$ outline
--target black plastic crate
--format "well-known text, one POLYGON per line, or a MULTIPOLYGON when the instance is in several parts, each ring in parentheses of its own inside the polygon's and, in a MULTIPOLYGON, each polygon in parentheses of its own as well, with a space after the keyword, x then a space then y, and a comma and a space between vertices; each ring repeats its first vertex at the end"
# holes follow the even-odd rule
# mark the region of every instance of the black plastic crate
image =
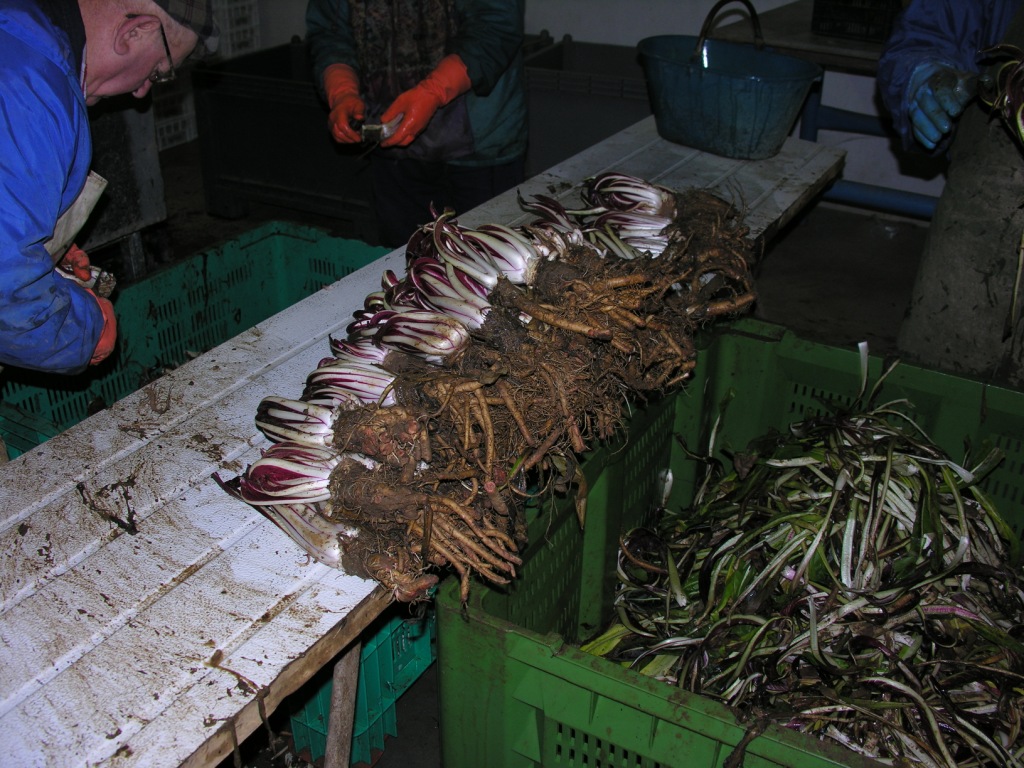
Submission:
POLYGON ((903 7, 903 0, 814 0, 812 15, 812 31, 817 34, 868 42, 882 43, 887 40, 896 17, 903 7))
POLYGON ((247 215, 250 203, 264 203, 333 217, 337 234, 377 244, 377 227, 371 200, 369 168, 365 147, 338 145, 328 131, 328 111, 314 85, 305 44, 297 38, 290 43, 193 69, 192 81, 206 205, 210 214, 226 218, 240 218, 247 215))
POLYGON ((566 35, 561 41, 524 57, 529 114, 529 146, 526 165, 527 176, 535 175, 647 117, 651 112, 644 73, 635 47, 579 42, 566 35))

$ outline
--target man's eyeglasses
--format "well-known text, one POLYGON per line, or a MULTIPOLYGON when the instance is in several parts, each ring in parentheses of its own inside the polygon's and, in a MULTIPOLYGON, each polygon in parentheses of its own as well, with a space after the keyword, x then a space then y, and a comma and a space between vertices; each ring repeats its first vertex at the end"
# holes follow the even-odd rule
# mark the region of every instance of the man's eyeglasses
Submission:
MULTIPOLYGON (((171 52, 162 22, 159 22, 159 29, 168 64, 168 69, 163 72, 156 70, 148 77, 149 81, 155 84, 170 82, 176 80, 176 73, 171 52)), ((126 18, 131 19, 136 18, 143 14, 126 14, 126 18)))

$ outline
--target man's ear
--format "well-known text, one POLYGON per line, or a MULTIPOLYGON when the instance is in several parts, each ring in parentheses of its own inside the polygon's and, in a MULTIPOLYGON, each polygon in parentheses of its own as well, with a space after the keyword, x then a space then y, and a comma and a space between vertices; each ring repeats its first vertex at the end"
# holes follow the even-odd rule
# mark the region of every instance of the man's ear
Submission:
POLYGON ((122 55, 127 54, 133 46, 138 44, 141 38, 153 31, 159 26, 160 22, 158 18, 151 15, 144 14, 140 15, 125 16, 120 21, 115 31, 113 43, 115 53, 122 55))

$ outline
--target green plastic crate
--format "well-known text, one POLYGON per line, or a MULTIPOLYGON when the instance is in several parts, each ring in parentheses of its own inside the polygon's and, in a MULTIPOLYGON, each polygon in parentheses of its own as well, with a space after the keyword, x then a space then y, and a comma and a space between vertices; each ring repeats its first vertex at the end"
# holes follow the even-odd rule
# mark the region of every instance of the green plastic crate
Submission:
MULTIPOLYGON (((373 624, 367 633, 371 638, 363 644, 360 662, 350 764, 373 764, 384 749, 386 737, 397 736, 396 701, 436 659, 436 612, 431 604, 421 618, 409 618, 407 606, 396 605, 373 624)), ((325 755, 333 680, 333 664, 328 664, 301 690, 294 695, 290 718, 295 751, 311 761, 319 761, 325 755)))
POLYGON ((387 248, 370 246, 360 241, 332 237, 319 229, 272 221, 218 247, 202 253, 115 292, 113 299, 119 330, 118 346, 114 356, 103 364, 71 378, 9 368, 4 370, 0 392, 0 429, 12 457, 19 455, 79 422, 96 410, 127 396, 165 372, 227 340, 389 252, 387 248))
MULTIPOLYGON (((721 330, 702 343, 694 378, 684 391, 635 414, 625 448, 601 450, 583 464, 590 486, 586 532, 581 534, 570 499, 552 504, 530 521, 530 541, 518 579, 507 591, 474 583, 467 607, 460 606, 458 583, 449 578, 437 593, 442 758, 446 768, 596 766, 603 768, 722 768, 747 731, 723 703, 680 690, 579 650, 576 644, 591 637, 611 619, 617 537, 623 530, 647 522, 663 491, 658 472, 671 467, 674 482, 668 504, 684 505, 691 501, 698 466, 684 455, 683 445, 703 453, 722 401, 729 400, 718 435, 718 450, 744 448, 750 439, 823 411, 823 400, 854 399, 859 388, 860 366, 857 351, 803 341, 777 326, 746 320, 721 330)), ((966 445, 996 444, 1007 456, 985 485, 1000 511, 1018 532, 1024 519, 1024 394, 910 366, 901 366, 886 380, 884 399, 909 398, 920 425, 956 459, 962 459, 966 445)), ((879 764, 837 745, 773 726, 745 746, 744 768, 878 768, 879 764)), ((877 380, 883 361, 871 359, 870 376, 877 380)))

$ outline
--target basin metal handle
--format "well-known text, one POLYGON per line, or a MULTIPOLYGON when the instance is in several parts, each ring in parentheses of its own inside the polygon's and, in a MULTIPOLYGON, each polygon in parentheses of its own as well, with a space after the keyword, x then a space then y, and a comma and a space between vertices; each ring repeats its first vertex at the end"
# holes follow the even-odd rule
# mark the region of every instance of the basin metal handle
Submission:
POLYGON ((722 7, 732 2, 741 2, 747 9, 753 27, 754 45, 757 50, 763 49, 765 44, 758 15, 750 0, 720 0, 710 10, 703 24, 693 56, 693 60, 700 60, 706 39, 712 28, 715 18, 722 7))

